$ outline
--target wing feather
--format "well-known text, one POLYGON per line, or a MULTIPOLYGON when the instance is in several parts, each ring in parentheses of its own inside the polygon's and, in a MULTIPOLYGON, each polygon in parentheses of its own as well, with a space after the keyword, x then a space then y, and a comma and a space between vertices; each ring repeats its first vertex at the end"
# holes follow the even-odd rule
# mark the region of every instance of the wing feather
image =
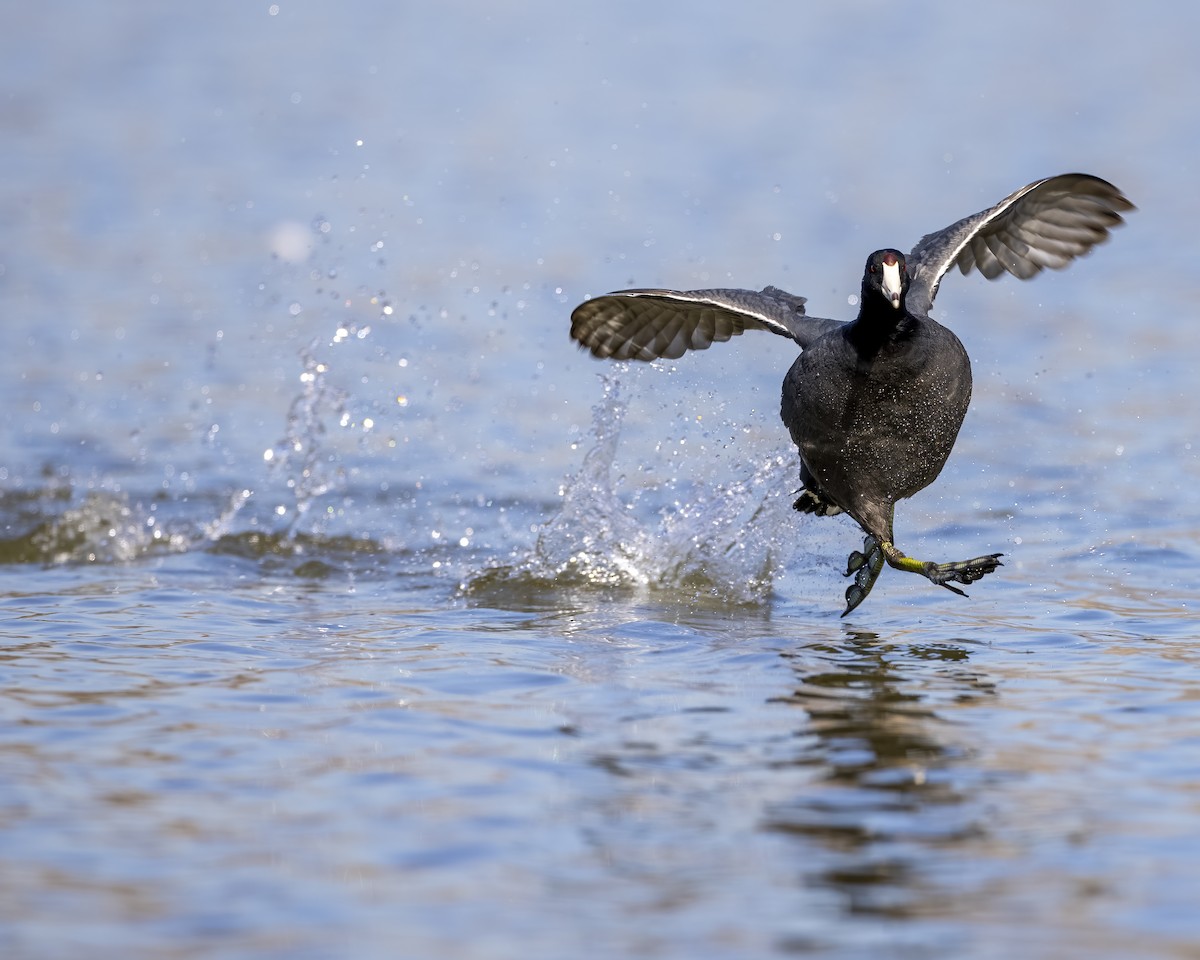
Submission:
POLYGON ((732 289, 677 291, 662 289, 638 289, 613 292, 584 302, 572 312, 571 337, 599 358, 650 360, 679 358, 689 350, 700 350, 751 330, 767 330, 806 346, 822 334, 842 325, 837 321, 805 316, 803 298, 769 286, 760 292, 732 289))
POLYGON ((908 262, 912 282, 908 296, 908 308, 917 314, 927 312, 937 294, 942 277, 953 264, 965 275, 975 268, 988 279, 995 279, 1007 272, 1021 279, 1030 279, 1046 268, 1061 269, 1108 238, 1109 231, 1124 222, 1121 214, 1136 208, 1113 184, 1086 174, 1066 174, 1033 182, 991 207, 925 237, 912 250, 908 262))

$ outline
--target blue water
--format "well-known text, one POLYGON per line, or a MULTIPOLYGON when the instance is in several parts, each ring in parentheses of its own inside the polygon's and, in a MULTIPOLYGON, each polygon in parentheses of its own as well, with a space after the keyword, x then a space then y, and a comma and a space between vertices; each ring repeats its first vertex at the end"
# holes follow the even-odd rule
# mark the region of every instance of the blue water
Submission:
POLYGON ((750 956, 1171 959, 1200 952, 1200 651, 1200 476, 1194 382, 1200 359, 1194 265, 1197 13, 1115 5, 840 4, 816 11, 769 4, 407 5, 361 3, 32 5, 12 12, 0 41, 0 313, 7 345, 0 369, 0 954, 8 958, 167 957, 745 958, 750 956), (898 543, 913 555, 945 560, 1003 551, 1005 566, 958 597, 890 570, 853 615, 841 620, 844 559, 862 538, 851 522, 793 513, 797 463, 777 416, 779 382, 794 356, 777 337, 753 336, 666 364, 630 369, 591 360, 567 340, 569 310, 586 296, 626 286, 782 286, 806 296, 813 314, 848 318, 867 252, 911 243, 1038 177, 1078 169, 1113 180, 1140 207, 1104 248, 1031 284, 948 275, 936 306, 973 355, 976 398, 942 478, 898 510, 898 543))

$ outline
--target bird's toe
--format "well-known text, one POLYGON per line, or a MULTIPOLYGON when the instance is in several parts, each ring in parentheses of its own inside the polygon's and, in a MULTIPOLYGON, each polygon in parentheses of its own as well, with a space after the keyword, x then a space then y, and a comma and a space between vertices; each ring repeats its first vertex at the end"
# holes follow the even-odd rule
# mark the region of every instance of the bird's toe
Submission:
POLYGON ((879 576, 885 562, 884 553, 877 539, 869 535, 864 540, 863 551, 852 551, 848 558, 846 576, 854 576, 854 580, 846 590, 845 597, 847 605, 841 616, 846 616, 866 599, 879 576))
POLYGON ((979 557, 969 560, 934 564, 928 574, 929 578, 933 583, 944 586, 959 594, 964 595, 962 591, 949 585, 953 582, 972 584, 1003 565, 1000 559, 1002 555, 998 553, 979 557))

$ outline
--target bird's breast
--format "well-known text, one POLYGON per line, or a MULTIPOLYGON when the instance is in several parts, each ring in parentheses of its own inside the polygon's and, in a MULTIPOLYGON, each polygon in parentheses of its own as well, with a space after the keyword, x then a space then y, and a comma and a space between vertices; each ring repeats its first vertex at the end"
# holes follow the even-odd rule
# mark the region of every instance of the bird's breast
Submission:
POLYGON ((952 449, 967 409, 971 390, 970 364, 959 341, 942 327, 946 337, 881 349, 869 359, 837 342, 819 345, 799 357, 784 380, 781 414, 807 467, 835 500, 862 493, 894 500, 910 495, 935 480, 952 449))

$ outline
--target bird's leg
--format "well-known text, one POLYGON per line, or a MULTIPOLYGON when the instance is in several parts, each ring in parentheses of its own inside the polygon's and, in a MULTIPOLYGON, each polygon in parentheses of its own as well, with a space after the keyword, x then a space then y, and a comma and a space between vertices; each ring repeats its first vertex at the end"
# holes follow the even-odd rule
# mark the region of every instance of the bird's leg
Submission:
POLYGON ((872 535, 866 535, 862 551, 853 551, 849 556, 845 576, 854 576, 854 581, 847 589, 845 595, 847 606, 842 615, 844 617, 862 603, 873 587, 880 574, 885 562, 896 569, 919 574, 961 596, 966 593, 951 583, 971 584, 1002 565, 1000 561, 1001 554, 992 554, 965 561, 938 563, 920 561, 907 556, 889 541, 882 541, 872 535))
POLYGON ((885 554, 878 539, 869 533, 865 538, 863 552, 853 551, 849 556, 845 576, 854 576, 854 582, 846 589, 845 596, 847 605, 842 615, 844 617, 857 607, 866 598, 881 573, 885 559, 885 554))
POLYGON ((982 556, 970 560, 944 563, 924 562, 908 557, 890 542, 884 541, 879 545, 888 564, 897 569, 919 574, 927 578, 932 582, 962 596, 966 596, 965 592, 954 586, 951 582, 970 584, 980 579, 1002 565, 999 553, 982 556))

